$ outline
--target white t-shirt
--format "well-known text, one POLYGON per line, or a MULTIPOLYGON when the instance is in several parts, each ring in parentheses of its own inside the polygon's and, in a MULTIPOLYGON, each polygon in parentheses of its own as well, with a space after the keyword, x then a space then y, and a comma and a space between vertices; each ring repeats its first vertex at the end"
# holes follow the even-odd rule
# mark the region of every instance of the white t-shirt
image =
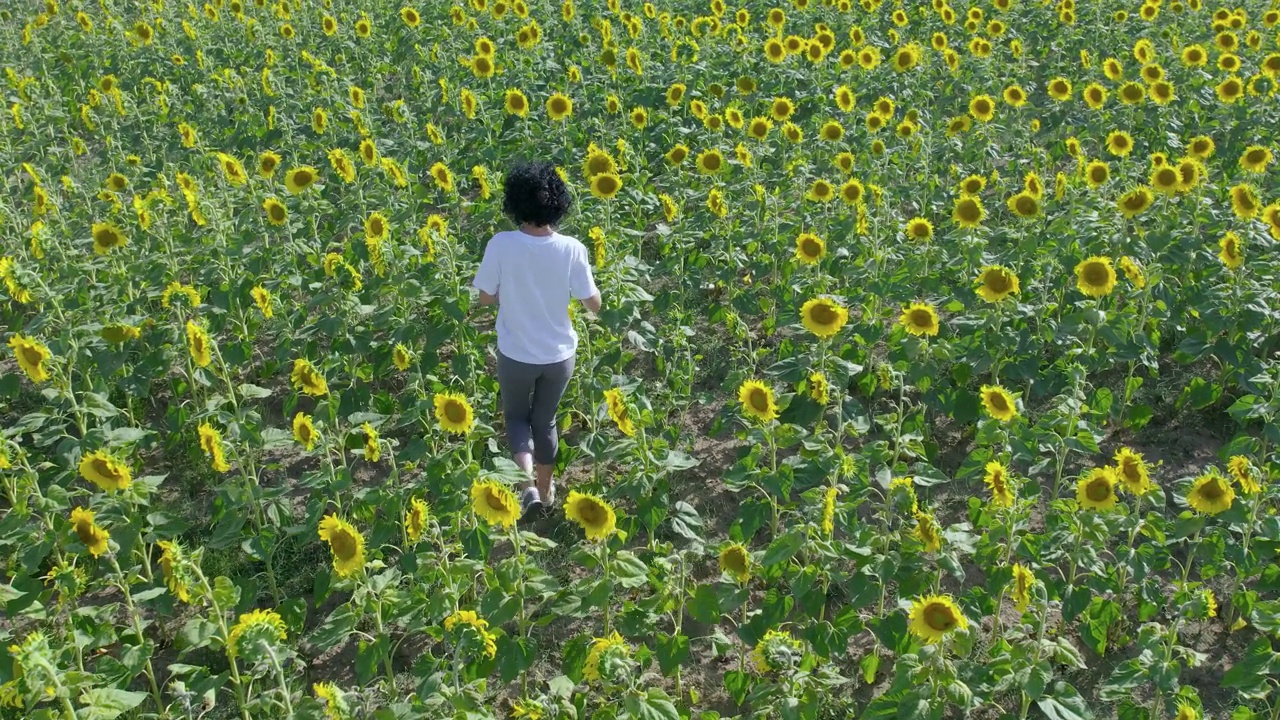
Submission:
POLYGON ((472 286, 500 298, 496 325, 498 351, 510 359, 529 364, 552 364, 568 359, 576 353, 578 338, 567 313, 570 299, 586 300, 597 293, 585 246, 577 239, 556 233, 548 236, 535 236, 519 231, 506 231, 495 234, 488 244, 472 286))

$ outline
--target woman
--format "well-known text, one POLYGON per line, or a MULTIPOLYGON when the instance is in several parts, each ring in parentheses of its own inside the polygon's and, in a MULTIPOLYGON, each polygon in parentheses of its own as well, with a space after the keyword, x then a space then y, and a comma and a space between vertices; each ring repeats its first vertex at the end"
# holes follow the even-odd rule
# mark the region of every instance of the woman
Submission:
POLYGON ((554 502, 553 472, 558 448, 556 411, 573 371, 578 339, 569 317, 570 299, 578 299, 591 313, 599 312, 602 300, 591 271, 588 252, 580 240, 557 233, 556 228, 573 203, 567 187, 551 163, 520 164, 510 170, 504 185, 504 211, 519 229, 497 233, 489 241, 472 286, 478 290, 480 305, 497 304, 497 372, 508 439, 514 460, 532 479, 524 485, 521 497, 522 519, 554 502))

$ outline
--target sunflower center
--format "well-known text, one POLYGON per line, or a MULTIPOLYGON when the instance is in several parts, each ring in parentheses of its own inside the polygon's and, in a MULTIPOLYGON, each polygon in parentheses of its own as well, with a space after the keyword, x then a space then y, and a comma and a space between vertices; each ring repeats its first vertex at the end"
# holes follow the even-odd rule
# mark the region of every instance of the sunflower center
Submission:
MULTIPOLYGON (((996 392, 988 393, 987 400, 994 410, 1001 412, 1007 411, 1009 408, 1008 402, 1002 393, 996 392)), ((1003 480, 1003 473, 996 473, 995 477, 1003 480)))
POLYGON ((1143 209, 1146 204, 1146 198, 1140 193, 1133 193, 1125 197, 1124 202, 1126 209, 1137 211, 1143 209))
POLYGON ((810 308, 810 318, 816 323, 820 325, 828 325, 833 324, 836 320, 836 311, 832 306, 826 303, 820 303, 810 308))
POLYGON ((802 239, 801 244, 801 252, 807 257, 812 258, 816 258, 822 253, 822 249, 821 245, 816 238, 808 237, 802 239))
POLYGON ((1096 479, 1087 483, 1086 490, 1086 495, 1091 501, 1098 502, 1103 502, 1110 498, 1112 494, 1112 489, 1110 484, 1103 479, 1096 479))
POLYGON ((37 347, 26 345, 21 345, 17 351, 21 356, 24 363, 33 366, 38 366, 44 361, 44 356, 37 347))
POLYGON ((975 104, 975 110, 978 112, 976 113, 985 115, 991 111, 991 106, 987 101, 983 100, 975 104))
POLYGON ((936 631, 943 632, 949 631, 956 627, 957 623, 957 618, 951 608, 944 604, 940 603, 931 603, 923 610, 923 617, 926 624, 932 629, 936 631))
POLYGON ((1018 198, 1016 204, 1017 212, 1021 215, 1032 215, 1036 213, 1038 209, 1036 201, 1031 197, 1025 195, 1018 198))
POLYGON ((444 410, 444 415, 451 423, 460 424, 465 422, 466 418, 466 410, 461 404, 455 400, 451 400, 446 403, 444 410))
POLYGON ((1171 168, 1164 168, 1159 171, 1156 176, 1157 183, 1163 187, 1173 186, 1173 185, 1177 184, 1179 177, 1176 171, 1171 168))
POLYGON ((1107 178, 1107 171, 1100 167, 1096 167, 1091 170, 1091 179, 1096 183, 1103 183, 1107 178))
POLYGON ((919 238, 924 238, 928 236, 930 229, 928 225, 922 222, 912 224, 912 236, 919 238))
POLYGON ((278 222, 285 220, 285 208, 280 205, 273 205, 269 210, 269 214, 272 219, 278 222))
POLYGON ((1224 497, 1225 491, 1221 481, 1217 478, 1212 478, 1209 482, 1205 483, 1198 491, 1201 496, 1206 500, 1212 502, 1217 501, 1224 497))
POLYGON ((375 218, 370 222, 370 230, 372 234, 377 235, 381 235, 384 230, 383 222, 379 219, 375 218))
POLYGON ((958 211, 961 218, 968 222, 975 222, 978 218, 979 209, 976 203, 969 200, 965 200, 960 205, 958 211))
POLYGON ((1265 152, 1261 150, 1255 149, 1246 153, 1246 161, 1251 164, 1262 164, 1265 160, 1265 152))
POLYGON ((932 326, 933 321, 932 316, 927 310, 921 309, 910 310, 909 319, 913 327, 922 328, 927 328, 932 326))
POLYGON ((593 500, 585 500, 579 503, 578 512, 584 523, 589 526, 594 526, 603 524, 606 519, 606 514, 603 507, 597 502, 593 500))
POLYGON ((92 546, 96 540, 94 530, 93 523, 82 520, 75 524, 75 531, 80 541, 87 546, 92 546))
POLYGON ((711 153, 704 158, 704 167, 710 170, 719 170, 721 163, 719 156, 711 153))
POLYGON ((310 172, 306 171, 300 171, 295 174, 295 182, 300 185, 306 185, 312 182, 313 178, 310 172))
POLYGON ((751 407, 755 410, 762 413, 767 412, 769 408, 769 401, 768 394, 762 389, 756 388, 751 391, 748 400, 751 407))
POLYGON ((1087 263, 1083 272, 1083 276, 1087 284, 1094 286, 1102 286, 1107 284, 1109 277, 1106 266, 1100 262, 1087 263))
POLYGON ((551 108, 553 112, 558 114, 566 112, 566 103, 561 99, 557 98, 552 101, 551 108))
POLYGON ((616 192, 618 189, 616 180, 608 175, 602 175, 597 178, 597 186, 600 192, 607 195, 616 192))
POLYGON ((329 541, 334 555, 339 559, 346 560, 353 558, 356 554, 356 541, 350 532, 345 529, 340 529, 331 534, 329 541))
POLYGON ((507 505, 503 498, 493 491, 488 489, 485 494, 485 502, 488 507, 494 511, 505 512, 507 509, 507 505))

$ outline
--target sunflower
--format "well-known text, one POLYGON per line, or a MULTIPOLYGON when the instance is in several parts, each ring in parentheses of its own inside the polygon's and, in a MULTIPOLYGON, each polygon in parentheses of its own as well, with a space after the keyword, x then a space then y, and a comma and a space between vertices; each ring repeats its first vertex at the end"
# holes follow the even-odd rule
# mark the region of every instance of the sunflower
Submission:
POLYGON ((1115 468, 1114 472, 1118 480, 1129 493, 1141 496, 1155 488, 1150 479, 1148 466, 1142 455, 1127 447, 1121 447, 1114 456, 1115 468))
POLYGON ((1132 284, 1138 289, 1144 289, 1147 283, 1146 278, 1141 268, 1135 260, 1128 256, 1122 256, 1117 264, 1132 284))
POLYGON ((1016 274, 1008 267, 992 265, 983 267, 975 281, 978 285, 976 292, 983 299, 988 302, 998 302, 1011 295, 1020 291, 1020 281, 1016 274))
POLYGON ((993 504, 999 508, 1007 508, 1013 505, 1015 498, 1013 490, 1010 485, 1007 468, 1001 463, 997 461, 986 462, 984 481, 991 493, 993 504))
POLYGON ((826 243, 822 238, 812 233, 802 233, 797 237, 795 256, 797 260, 807 264, 817 264, 826 253, 826 243))
POLYGON ((417 10, 411 7, 405 6, 400 11, 400 16, 402 20, 408 27, 417 28, 421 21, 421 17, 417 10))
POLYGON ((1216 515, 1229 509, 1233 503, 1235 492, 1231 485, 1230 480, 1222 476, 1216 468, 1210 468, 1207 472, 1195 479, 1187 495, 1187 502, 1190 507, 1198 512, 1210 515, 1216 515))
MULTIPOLYGON (((853 172, 855 161, 855 156, 850 152, 846 151, 842 151, 835 156, 834 162, 835 166, 842 170, 847 174, 853 172)), ((843 185, 842 187, 842 197, 843 195, 843 185)))
POLYGON ((607 679, 600 671, 603 666, 610 682, 614 680, 611 669, 618 666, 618 661, 629 658, 631 654, 631 649, 623 637, 614 630, 608 638, 595 638, 590 648, 586 659, 583 665, 583 676, 586 681, 600 683, 607 679))
POLYGON ((522 117, 526 117, 529 110, 529 103, 523 92, 517 89, 507 89, 504 95, 504 109, 507 114, 522 117))
POLYGON ((617 175, 613 173, 602 173, 591 178, 590 183, 591 194, 600 199, 606 200, 610 200, 614 198, 622 188, 623 184, 621 178, 617 175))
POLYGON ((261 644, 286 640, 286 625, 280 615, 273 610, 255 609, 248 613, 241 614, 236 624, 231 628, 226 641, 226 649, 229 656, 235 658, 245 651, 255 651, 261 644))
POLYGON ((886 120, 883 116, 875 112, 870 112, 865 119, 865 124, 869 132, 877 132, 885 126, 886 120))
POLYGON ((296 441, 303 446, 306 451, 311 451, 319 438, 319 434, 314 425, 312 417, 302 412, 297 412, 292 423, 293 436, 296 441))
POLYGON ((422 499, 416 497, 411 499, 409 505, 404 514, 403 524, 407 539, 412 543, 418 542, 426 529, 430 515, 428 507, 422 499))
POLYGON ((847 309, 829 298, 816 298, 806 301, 801 308, 800 314, 803 325, 821 339, 832 337, 847 323, 849 315, 847 309))
POLYGON ((104 326, 100 332, 100 336, 109 343, 120 344, 131 340, 135 340, 139 338, 141 334, 141 330, 137 326, 120 323, 114 323, 109 325, 104 326))
POLYGON ((290 379, 295 389, 300 390, 305 394, 317 397, 322 397, 328 394, 327 382, 319 370, 306 359, 297 358, 291 372, 290 379))
POLYGON ((1060 76, 1049 81, 1046 87, 1047 93, 1052 99, 1059 101, 1066 101, 1071 98, 1072 90, 1072 83, 1067 79, 1060 76))
POLYGON ((963 195, 975 196, 982 192, 985 187, 986 181, 985 177, 978 175, 970 175, 961 181, 958 186, 958 192, 963 195))
POLYGON ((1268 147, 1257 145, 1252 145, 1247 147, 1240 157, 1239 162, 1240 167, 1247 172, 1254 173, 1263 173, 1271 162, 1273 158, 1272 152, 1268 147))
POLYGON ((955 630, 964 630, 968 625, 968 621, 949 595, 932 595, 918 598, 912 601, 909 613, 909 628, 910 632, 928 643, 938 642, 955 630))
POLYGON ((841 198, 846 204, 855 206, 861 203, 865 194, 865 188, 863 184, 856 179, 851 178, 842 184, 839 192, 841 198))
POLYGON ((93 223, 91 230, 94 252, 99 255, 104 255, 113 249, 120 248, 128 243, 128 239, 120 229, 111 223, 93 223))
POLYGON ((1176 167, 1167 164, 1154 168, 1149 177, 1150 184, 1153 189, 1165 195, 1172 195, 1178 192, 1182 185, 1181 176, 1176 167))
POLYGON ((747 548, 740 543, 734 543, 726 546, 719 552, 719 565, 722 572, 730 575, 741 584, 747 583, 751 576, 751 557, 747 548))
POLYGON ((1041 211, 1040 203, 1036 196, 1029 192, 1026 191, 1016 194, 1010 197, 1007 202, 1009 210, 1020 217, 1025 218, 1033 218, 1039 215, 1041 211))
POLYGON ((79 474, 103 491, 112 492, 128 489, 132 482, 132 475, 128 466, 103 450, 97 450, 83 456, 78 467, 79 474))
POLYGON ((286 188, 293 194, 299 194, 315 183, 318 178, 318 172, 315 167, 307 166, 300 166, 287 171, 285 179, 286 188))
POLYGON ((1245 94, 1245 88, 1239 77, 1231 76, 1224 80, 1215 87, 1215 92, 1219 100, 1224 104, 1233 104, 1239 100, 1245 94))
POLYGON ((1120 197, 1117 202, 1118 211, 1126 218, 1132 218, 1143 212, 1150 207, 1154 200, 1151 190, 1145 186, 1140 186, 1127 192, 1120 197))
POLYGON ((318 534, 320 538, 328 543, 332 556, 334 570, 338 573, 339 577, 349 577, 361 571, 365 561, 364 545, 365 541, 361 533, 346 520, 330 513, 322 519, 319 525, 318 534))
POLYGON ((374 166, 378 165, 380 157, 376 144, 371 138, 365 138, 360 144, 358 151, 359 156, 366 166, 374 166))
POLYGON ((1115 489, 1117 482, 1117 477, 1113 469, 1108 467, 1098 467, 1091 469, 1088 473, 1081 475, 1078 481, 1076 499, 1082 508, 1097 510, 1108 510, 1114 508, 1118 501, 1115 489))
POLYGON ((1111 132, 1107 137, 1106 143, 1108 151, 1113 155, 1120 157, 1128 156, 1134 148, 1133 138, 1128 132, 1117 130, 1111 132))
POLYGON ((80 507, 76 507, 71 511, 70 520, 73 531, 82 544, 88 549, 91 555, 98 558, 108 550, 109 533, 97 524, 95 518, 95 513, 80 507))
POLYGON ((699 153, 696 159, 696 164, 699 171, 703 174, 710 175, 718 173, 724 169, 726 165, 725 159, 722 153, 717 149, 709 149, 699 153))
POLYGON ((996 105, 994 99, 984 94, 973 97, 970 101, 969 106, 969 114, 976 120, 983 122, 989 122, 994 118, 996 105))
POLYGON ((508 486, 490 480, 473 483, 470 492, 473 511, 491 525, 508 528, 514 525, 520 516, 520 506, 514 494, 508 486))
POLYGON ((282 226, 287 222, 288 214, 287 209, 277 198, 271 197, 264 200, 263 207, 269 223, 276 226, 282 226))
POLYGON ((837 142, 844 136, 844 128, 837 120, 830 120, 823 124, 819 131, 819 137, 825 141, 832 142, 837 142))
POLYGON ((1246 183, 1236 185, 1230 189, 1231 206, 1236 216, 1242 220, 1252 219, 1257 216, 1261 207, 1261 200, 1255 186, 1246 183))
POLYGON ((188 320, 185 327, 189 352, 192 360, 198 368, 204 368, 210 365, 212 361, 212 341, 203 327, 194 320, 188 320))
POLYGON ((360 38, 367 38, 371 36, 372 26, 368 18, 363 17, 355 22, 355 34, 360 38))
POLYGON ((597 496, 571 491, 565 503, 564 508, 566 517, 581 526, 588 541, 605 540, 616 531, 616 513, 607 501, 597 496))
POLYGON ((1085 168, 1085 179, 1087 184, 1092 188, 1097 188, 1107 183, 1110 178, 1110 167, 1106 162, 1099 160, 1095 160, 1088 163, 1085 168))
POLYGON ((981 401, 984 409, 991 417, 1002 422, 1008 422, 1018 415, 1015 397, 1001 386, 983 385, 980 389, 981 401))
POLYGON ((465 435, 473 430, 475 423, 474 411, 464 396, 458 393, 442 392, 435 395, 434 400, 434 414, 442 429, 448 432, 458 435, 465 435))
MULTIPOLYGON (((664 156, 665 161, 670 165, 675 166, 682 164, 689 154, 689 148, 682 143, 678 143, 669 150, 664 156)), ((605 157, 609 157, 606 153, 605 157)))
POLYGON ((1097 83, 1091 83, 1085 87, 1082 93, 1082 97, 1088 107, 1095 110, 1099 110, 1105 105, 1108 93, 1105 87, 1097 83))
POLYGON ((907 221, 905 228, 905 232, 908 238, 920 241, 928 241, 933 235, 933 226, 931 222, 924 218, 920 217, 916 217, 907 221))
POLYGON ((212 469, 216 472, 222 473, 229 471, 231 466, 226 462, 221 432, 207 422, 201 424, 198 429, 199 442, 201 449, 210 460, 212 469))
POLYGON ((1013 565, 1012 588, 1012 598, 1019 613, 1025 612, 1031 600, 1031 590, 1035 582, 1034 574, 1024 565, 1018 563, 1013 565))
POLYGON ((1189 140, 1187 146, 1187 153, 1200 160, 1207 160, 1214 154, 1216 146, 1212 138, 1205 136, 1196 136, 1189 140))
POLYGON ((47 381, 50 376, 46 364, 50 361, 52 354, 44 344, 37 340, 15 333, 8 342, 21 368, 34 383, 41 383, 47 381))
POLYGON ((859 50, 857 58, 859 66, 864 70, 871 70, 877 67, 881 60, 881 55, 879 49, 873 46, 868 46, 859 50))
POLYGON ((952 218, 959 226, 966 228, 975 228, 979 226, 986 214, 981 201, 977 196, 969 195, 957 198, 954 204, 952 218))
POLYGON ((1027 103, 1027 95, 1025 90, 1021 87, 1017 85, 1011 85, 1003 91, 1002 96, 1005 103, 1013 107, 1021 107, 1027 103))
POLYGON ((1115 286, 1117 278, 1110 257, 1092 256, 1078 263, 1075 269, 1077 280, 1076 285, 1080 292, 1094 298, 1101 298, 1111 293, 1115 286))
POLYGON ((811 184, 810 188, 805 197, 810 200, 820 202, 828 202, 834 199, 836 191, 834 186, 829 182, 823 179, 817 179, 811 184))
POLYGON ((558 92, 551 95, 546 102, 546 108, 549 118, 553 121, 559 121, 567 119, 572 115, 573 109, 573 103, 570 97, 558 92))
POLYGON ((1123 105, 1136 105, 1141 103, 1146 97, 1146 90, 1141 83, 1134 81, 1129 81, 1121 85, 1117 90, 1117 95, 1123 105))
POLYGON ((1192 704, 1185 702, 1179 702, 1174 720, 1201 720, 1201 714, 1192 704))
POLYGON ((1242 241, 1238 235, 1233 231, 1228 231, 1219 241, 1219 249, 1218 257, 1225 267, 1231 270, 1235 270, 1242 266, 1243 262, 1243 252, 1242 241))
POLYGON ((935 308, 929 304, 916 302, 908 305, 900 315, 899 322, 906 330, 910 334, 917 336, 935 336, 939 333, 940 327, 939 317, 935 308))
POLYGON ((1227 467, 1232 478, 1240 484, 1243 493, 1247 495, 1255 494, 1261 491, 1261 486, 1257 479, 1257 475, 1252 465, 1247 457, 1240 455, 1230 456, 1227 467))
POLYGON ((751 379, 743 382, 738 390, 738 398, 743 411, 746 415, 762 422, 770 422, 778 416, 778 410, 772 390, 766 385, 760 381, 751 379))
POLYGON ((258 162, 258 172, 261 177, 266 178, 272 178, 282 159, 280 155, 271 151, 267 151, 260 154, 258 162))
POLYGON ((392 362, 394 367, 400 371, 407 371, 412 360, 412 355, 408 348, 401 343, 396 343, 393 348, 392 353, 392 362))

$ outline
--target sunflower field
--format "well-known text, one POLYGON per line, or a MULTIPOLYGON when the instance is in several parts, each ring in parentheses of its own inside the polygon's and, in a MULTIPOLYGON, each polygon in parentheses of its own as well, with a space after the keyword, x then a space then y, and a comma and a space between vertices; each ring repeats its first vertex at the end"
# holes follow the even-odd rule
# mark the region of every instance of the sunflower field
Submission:
POLYGON ((0 717, 72 720, 127 718, 531 720, 1161 719, 1280 718, 1280 170, 1280 3, 1263 0, 852 0, 10 0, 0 5, 0 172, 0 717), (600 314, 571 307, 582 345, 560 420, 559 499, 549 518, 517 525, 519 469, 507 458, 493 362, 493 316, 469 287, 487 238, 502 228, 502 175, 522 158, 555 161, 578 201, 563 231, 585 241, 605 300, 600 314))

